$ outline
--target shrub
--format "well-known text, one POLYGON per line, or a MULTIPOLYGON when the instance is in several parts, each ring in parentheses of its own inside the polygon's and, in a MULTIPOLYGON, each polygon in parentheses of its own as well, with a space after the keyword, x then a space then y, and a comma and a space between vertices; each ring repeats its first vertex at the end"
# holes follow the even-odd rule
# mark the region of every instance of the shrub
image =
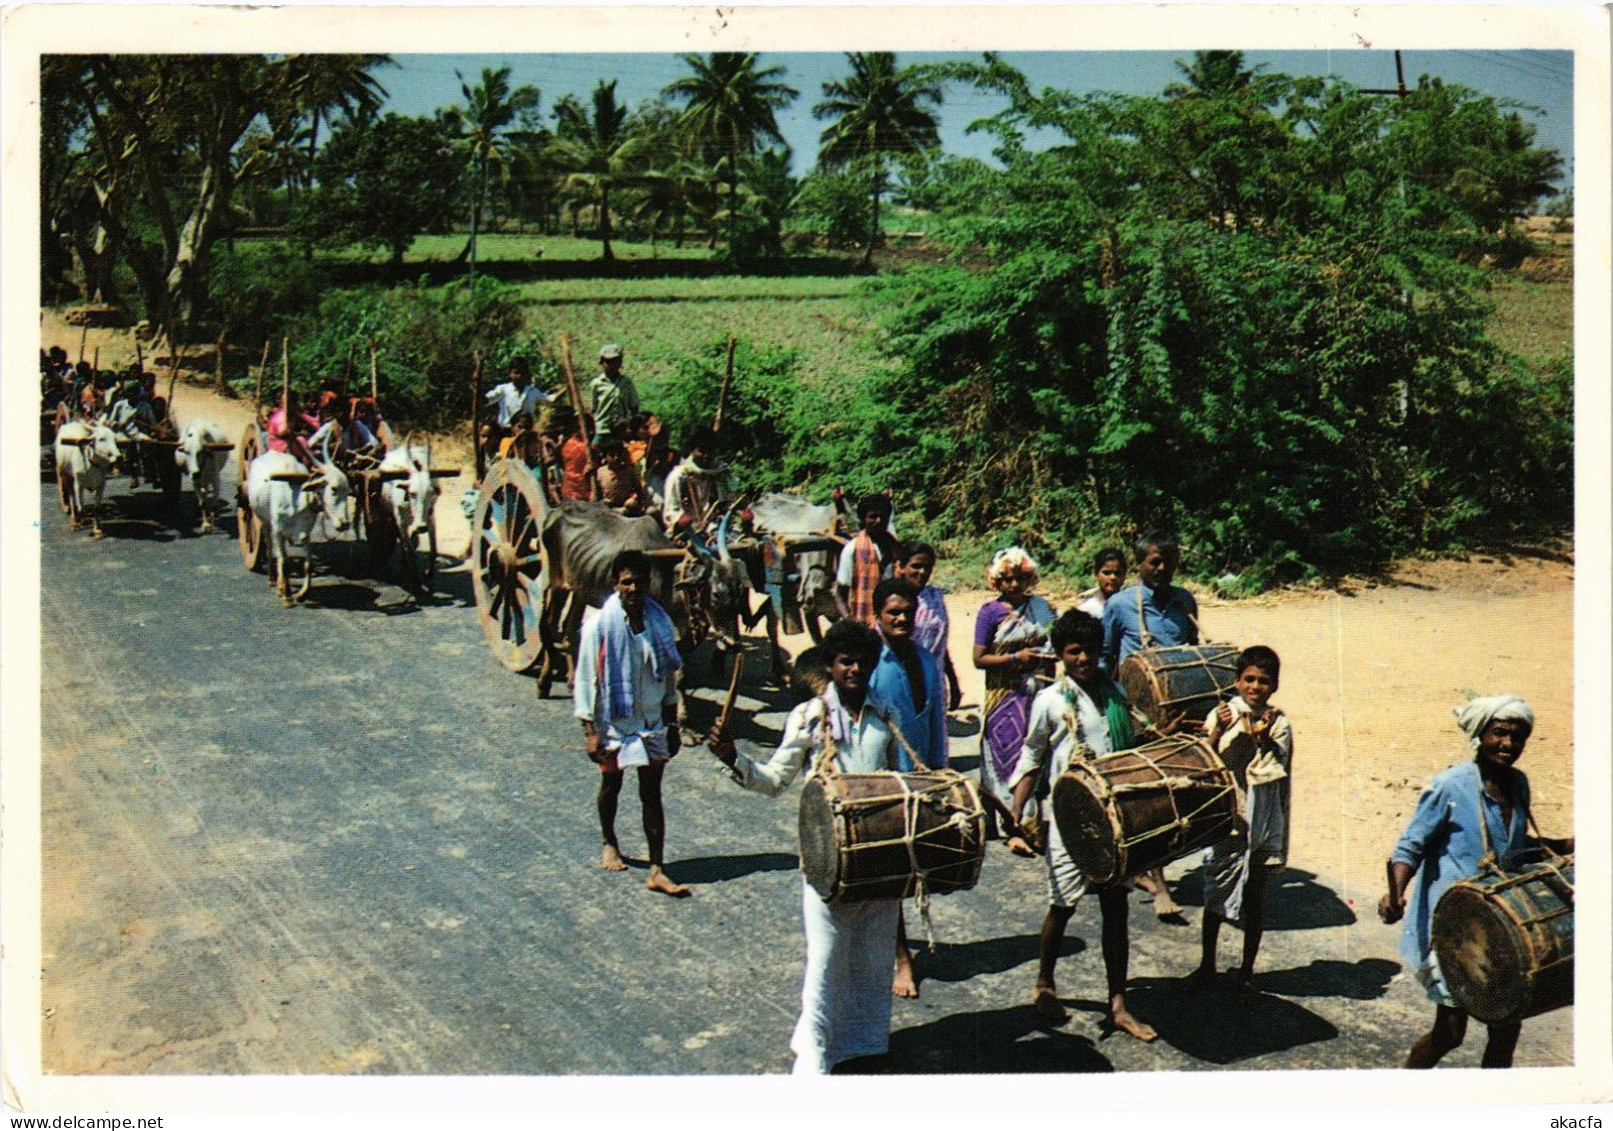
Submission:
POLYGON ((549 389, 556 387, 555 370, 540 365, 542 342, 522 329, 522 314, 511 289, 488 279, 478 279, 474 296, 462 282, 435 287, 422 283, 386 289, 375 287, 327 293, 317 310, 299 319, 292 329, 292 377, 297 389, 312 389, 324 378, 344 379, 352 389, 368 388, 368 347, 373 340, 377 347, 378 388, 388 416, 425 427, 469 421, 474 349, 483 351, 483 388, 502 376, 510 356, 523 351, 533 358, 536 378, 549 389))

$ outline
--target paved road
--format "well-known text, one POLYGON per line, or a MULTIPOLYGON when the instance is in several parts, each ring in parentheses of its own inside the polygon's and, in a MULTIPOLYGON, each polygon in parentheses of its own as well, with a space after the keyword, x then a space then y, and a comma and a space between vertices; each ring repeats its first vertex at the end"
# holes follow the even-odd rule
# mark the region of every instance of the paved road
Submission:
MULTIPOLYGON (((625 876, 600 871, 592 803, 596 772, 583 756, 565 700, 536 700, 533 682, 502 671, 483 645, 463 572, 446 572, 423 601, 372 575, 356 545, 324 545, 310 604, 284 611, 261 577, 247 576, 231 538, 177 536, 160 525, 158 497, 116 480, 109 495, 120 514, 100 544, 69 532, 43 487, 44 1042, 47 1071, 128 1073, 737 1074, 786 1072, 802 964, 794 842, 795 790, 773 803, 727 784, 703 749, 681 754, 666 775, 671 873, 697 890, 681 902, 646 893, 641 861, 625 876)), ((1275 1069, 1395 1065, 1432 1011, 1393 961, 1394 931, 1356 920, 1325 877, 1290 868, 1273 891, 1256 1006, 1238 1008, 1222 990, 1184 999, 1172 984, 1196 961, 1198 907, 1183 925, 1160 924, 1142 902, 1133 907, 1133 1009, 1162 1033, 1152 1047, 1101 1032, 1096 901, 1077 911, 1059 974, 1073 1020, 1055 1031, 1037 1027, 1027 1005, 1045 893, 1042 869, 992 846, 979 889, 935 901, 935 951, 919 955, 923 998, 895 1005, 892 1046, 898 1068, 913 1073, 1275 1069)), ((1571 1010, 1526 1025, 1520 1064, 1569 1061, 1571 1010)), ((783 702, 748 679, 749 739, 777 739, 783 702)), ((626 791, 620 825, 626 852, 642 851, 636 798, 626 791)), ((1172 867, 1183 904, 1198 903, 1194 864, 1172 867)), ((969 767, 972 726, 959 722, 953 751, 969 767)), ((701 693, 694 722, 708 721, 716 693, 701 693)), ((1223 966, 1235 961, 1236 931, 1223 938, 1223 966)), ((1477 1064, 1473 1041, 1451 1063, 1477 1064)))

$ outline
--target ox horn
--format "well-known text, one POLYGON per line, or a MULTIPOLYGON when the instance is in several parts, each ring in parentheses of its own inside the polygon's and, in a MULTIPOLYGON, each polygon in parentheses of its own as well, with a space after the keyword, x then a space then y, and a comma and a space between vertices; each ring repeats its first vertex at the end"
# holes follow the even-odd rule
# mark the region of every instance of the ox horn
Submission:
POLYGON ((728 531, 729 523, 733 513, 733 507, 723 514, 718 526, 716 538, 719 559, 725 562, 730 560, 731 556, 728 547, 728 531))
POLYGON ((332 440, 335 434, 335 429, 327 433, 322 446, 322 462, 328 465, 331 463, 332 458, 330 450, 332 440))

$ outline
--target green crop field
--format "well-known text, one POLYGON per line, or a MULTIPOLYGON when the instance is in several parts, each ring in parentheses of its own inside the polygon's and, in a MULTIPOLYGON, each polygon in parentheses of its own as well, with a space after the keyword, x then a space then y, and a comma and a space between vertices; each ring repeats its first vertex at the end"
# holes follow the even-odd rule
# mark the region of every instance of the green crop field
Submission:
MULTIPOLYGON (((477 238, 477 254, 479 262, 598 261, 602 255, 599 239, 552 235, 501 233, 484 233, 477 238)), ((705 260, 714 257, 701 238, 690 238, 680 249, 670 240, 661 240, 654 248, 647 242, 612 240, 612 249, 616 259, 630 261, 660 259, 705 260)), ((405 262, 447 262, 456 259, 465 248, 468 235, 461 233, 417 236, 405 255, 405 262)), ((319 259, 384 263, 391 257, 386 250, 349 247, 319 251, 319 259)))
POLYGON ((547 341, 556 343, 563 331, 574 340, 573 355, 580 369, 590 369, 597 347, 607 341, 619 341, 626 353, 626 367, 652 404, 657 387, 675 373, 678 362, 734 335, 750 342, 784 347, 799 351, 801 380, 808 383, 857 378, 891 363, 880 356, 873 327, 858 298, 793 298, 621 301, 535 303, 529 308, 528 321, 547 341))

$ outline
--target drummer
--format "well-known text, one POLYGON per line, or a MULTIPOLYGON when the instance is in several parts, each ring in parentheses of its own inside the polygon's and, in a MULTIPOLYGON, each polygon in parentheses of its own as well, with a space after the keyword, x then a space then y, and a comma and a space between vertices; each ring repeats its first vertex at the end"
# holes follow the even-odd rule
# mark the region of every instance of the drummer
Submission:
MULTIPOLYGON (((806 960, 801 1013, 791 1040, 795 1075, 820 1075, 854 1068, 853 1062, 887 1053, 891 1015, 890 958, 896 942, 900 899, 885 899, 829 904, 804 882, 802 904, 806 938, 806 960)), ((743 787, 775 798, 805 766, 814 775, 826 747, 832 745, 834 771, 867 774, 900 766, 902 756, 888 721, 888 711, 866 682, 882 650, 880 637, 868 626, 847 618, 828 628, 821 645, 803 652, 796 664, 796 685, 811 683, 827 665, 828 684, 820 693, 795 707, 786 721, 783 741, 769 760, 760 763, 737 751, 731 736, 714 730, 709 739, 711 750, 730 769, 732 778, 743 787)))
MULTIPOLYGON (((1491 853, 1504 871, 1518 867, 1535 843, 1528 833, 1530 791, 1527 778, 1516 766, 1535 727, 1533 712, 1521 698, 1504 694, 1477 698, 1453 712, 1473 751, 1473 758, 1437 774, 1419 800, 1412 818, 1389 859, 1390 886, 1377 907, 1383 922, 1392 924, 1405 916, 1400 952, 1437 1008, 1433 1028, 1413 1045, 1404 1067, 1429 1069, 1464 1042, 1469 1014, 1452 997, 1431 944, 1433 907, 1455 882, 1475 876, 1491 853)), ((1511 1067, 1522 1023, 1490 1023, 1481 1065, 1486 1068, 1511 1067)), ((1573 852, 1573 840, 1541 840, 1549 849, 1565 854, 1573 852)))
MULTIPOLYGON (((1016 826, 1045 768, 1055 781, 1076 757, 1094 759, 1136 744, 1125 699, 1098 665, 1104 633, 1100 621, 1076 608, 1061 614, 1051 629, 1051 644, 1062 669, 1057 681, 1040 691, 1033 701, 1028 730, 1010 782, 1012 793, 1011 816, 1016 826)), ((1049 885, 1049 907, 1040 932, 1038 976, 1033 991, 1033 1007, 1039 1021, 1059 1025, 1070 1017, 1056 990, 1055 968, 1065 931, 1087 886, 1053 821, 1049 823, 1046 857, 1049 885)), ((1125 994, 1129 962, 1128 888, 1121 884, 1098 890, 1102 922, 1101 943, 1109 997, 1108 1022, 1116 1028, 1146 1042, 1156 1040, 1157 1031, 1128 1012, 1125 994)))
MULTIPOLYGON (((1103 604, 1104 644, 1101 665, 1110 676, 1117 679, 1121 663, 1134 651, 1142 647, 1196 645, 1199 641, 1196 600, 1188 590, 1170 584, 1180 563, 1180 548, 1174 534, 1153 527, 1138 537, 1133 546, 1138 576, 1137 583, 1109 594, 1103 604)), ((1172 898, 1161 867, 1138 878, 1137 887, 1153 895, 1156 917, 1178 922, 1181 909, 1172 898)), ((1165 733, 1203 733, 1203 722, 1183 717, 1163 729, 1165 733)), ((1097 566, 1102 590, 1102 554, 1097 566)))

